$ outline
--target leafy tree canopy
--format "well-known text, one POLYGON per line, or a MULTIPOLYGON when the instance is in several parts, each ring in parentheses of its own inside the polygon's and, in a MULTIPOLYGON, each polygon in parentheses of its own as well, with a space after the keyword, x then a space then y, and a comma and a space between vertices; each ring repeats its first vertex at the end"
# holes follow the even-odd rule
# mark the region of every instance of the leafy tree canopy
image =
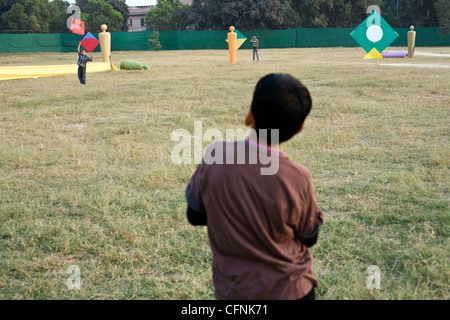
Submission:
POLYGON ((186 29, 186 23, 180 10, 187 10, 187 5, 183 4, 178 0, 161 0, 154 9, 150 10, 146 15, 147 29, 152 30, 162 30, 160 31, 186 29))
POLYGON ((298 19, 298 14, 292 9, 290 0, 243 0, 239 1, 233 0, 194 0, 190 10, 190 16, 189 23, 193 25, 194 29, 201 30, 219 30, 228 29, 231 24, 242 30, 258 29, 282 29, 295 27, 298 19))
POLYGON ((103 0, 88 0, 86 4, 81 11, 81 19, 85 22, 86 26, 86 30, 92 32, 101 32, 101 25, 105 23, 108 27, 108 31, 112 32, 121 30, 123 26, 124 22, 124 17, 120 12, 113 9, 112 5, 107 2, 103 0))
MULTIPOLYGON (((379 5, 382 16, 393 27, 408 27, 412 25, 418 28, 423 27, 440 26, 442 33, 450 33, 450 0, 444 0, 194 0, 191 6, 184 5, 178 0, 161 0, 155 8, 147 13, 146 19, 148 28, 154 30, 227 30, 231 24, 242 30, 261 29, 284 29, 296 27, 313 28, 353 28, 360 24, 367 16, 366 10, 371 5, 379 5)), ((66 27, 68 15, 65 10, 70 4, 65 0, 0 0, 0 31, 35 32, 41 33, 54 32, 70 32, 66 27)), ((125 0, 76 0, 89 31, 100 31, 101 24, 107 24, 109 31, 128 30, 129 10, 125 0)))

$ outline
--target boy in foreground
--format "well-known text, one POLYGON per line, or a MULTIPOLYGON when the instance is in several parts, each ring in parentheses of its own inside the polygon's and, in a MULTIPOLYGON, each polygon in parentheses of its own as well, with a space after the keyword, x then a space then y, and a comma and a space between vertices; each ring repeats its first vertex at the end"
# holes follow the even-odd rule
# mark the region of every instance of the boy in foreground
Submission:
POLYGON ((92 55, 91 54, 89 58, 86 54, 86 50, 82 49, 80 53, 80 50, 81 42, 79 42, 78 51, 78 59, 77 63, 78 67, 78 76, 80 83, 84 86, 86 83, 86 68, 87 62, 92 61, 93 61, 92 55))
POLYGON ((288 140, 302 131, 304 122, 311 109, 311 98, 307 88, 296 79, 287 74, 268 74, 257 83, 251 107, 244 122, 257 132, 248 139, 240 142, 215 141, 208 147, 202 162, 198 167, 186 189, 187 217, 192 225, 207 225, 209 239, 213 257, 212 268, 216 299, 227 299, 276 300, 314 299, 314 287, 318 287, 318 281, 311 269, 313 258, 308 248, 316 243, 324 217, 317 205, 313 182, 309 171, 304 167, 293 162, 279 148, 279 144, 288 140), (279 161, 277 173, 269 175, 261 175, 261 168, 267 167, 267 161, 263 161, 264 152, 279 161), (220 154, 223 149, 223 161, 210 162, 210 156, 220 154), (237 159, 236 155, 245 150, 245 161, 237 159), (234 164, 224 164, 231 159, 235 159, 234 164), (268 130, 264 137, 264 129, 268 130))

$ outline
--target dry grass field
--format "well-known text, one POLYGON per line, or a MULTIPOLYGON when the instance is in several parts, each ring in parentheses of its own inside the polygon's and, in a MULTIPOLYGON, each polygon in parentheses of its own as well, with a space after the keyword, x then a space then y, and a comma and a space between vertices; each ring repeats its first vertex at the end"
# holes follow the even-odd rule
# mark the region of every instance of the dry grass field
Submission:
MULTIPOLYGON (((147 71, 116 71, 87 74, 87 86, 82 87, 74 75, 0 82, 0 299, 214 299, 211 277, 211 256, 206 229, 190 226, 185 217, 184 189, 196 165, 176 165, 171 162, 171 150, 177 143, 170 140, 171 133, 178 128, 193 131, 195 121, 202 121, 204 129, 246 129, 243 123, 257 80, 269 72, 287 72, 297 77, 311 90, 314 106, 302 134, 281 146, 289 157, 309 168, 315 182, 318 204, 327 217, 317 245, 311 249, 315 259, 313 269, 319 280, 317 299, 450 299, 449 262, 450 57, 418 55, 412 59, 363 60, 364 51, 359 48, 260 49, 260 62, 251 61, 251 50, 239 50, 237 65, 228 64, 227 51, 216 50, 206 51, 113 52, 113 61, 117 67, 126 58, 150 65, 147 71), (377 264, 381 271, 381 289, 370 290, 366 287, 367 267, 377 264), (82 290, 68 290, 66 284, 70 265, 80 266, 82 290)), ((26 54, 0 54, 0 66, 76 63, 76 53, 32 53, 26 54)), ((440 48, 417 48, 417 52, 450 53, 450 47, 440 48)), ((101 60, 100 54, 94 54, 94 59, 101 60)))

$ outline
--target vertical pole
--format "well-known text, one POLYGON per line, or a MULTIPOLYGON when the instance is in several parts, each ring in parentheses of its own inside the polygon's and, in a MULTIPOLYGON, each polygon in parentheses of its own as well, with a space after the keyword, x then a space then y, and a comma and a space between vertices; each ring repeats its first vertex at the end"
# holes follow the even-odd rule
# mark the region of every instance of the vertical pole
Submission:
POLYGON ((408 56, 409 58, 413 58, 415 49, 415 46, 416 32, 412 30, 414 30, 414 26, 411 26, 410 29, 411 31, 408 32, 408 56))
POLYGON ((228 36, 229 51, 230 61, 231 64, 235 64, 236 63, 236 59, 237 41, 237 33, 234 32, 235 29, 232 25, 230 28, 230 32, 227 34, 228 36))
POLYGON ((110 58, 111 54, 111 36, 109 32, 106 32, 107 27, 104 23, 101 27, 102 31, 103 32, 99 33, 99 38, 103 62, 111 62, 110 58))

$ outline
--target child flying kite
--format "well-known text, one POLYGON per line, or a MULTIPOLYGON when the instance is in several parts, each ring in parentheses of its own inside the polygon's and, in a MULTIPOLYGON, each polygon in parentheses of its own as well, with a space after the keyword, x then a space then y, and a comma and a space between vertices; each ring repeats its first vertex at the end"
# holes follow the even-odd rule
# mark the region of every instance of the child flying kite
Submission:
POLYGON ((86 54, 86 50, 82 49, 80 53, 81 40, 79 43, 78 50, 78 63, 77 61, 78 69, 78 78, 83 87, 86 83, 86 68, 87 62, 92 61, 93 61, 92 54, 91 54, 89 58, 86 54))
POLYGON ((78 51, 78 60, 77 65, 79 66, 78 69, 78 76, 80 83, 84 86, 86 83, 86 66, 87 62, 92 61, 93 61, 92 55, 91 53, 89 58, 86 54, 86 48, 90 53, 98 46, 99 42, 90 32, 79 42, 78 51), (82 49, 80 53, 80 47, 82 44, 85 49, 82 49))

